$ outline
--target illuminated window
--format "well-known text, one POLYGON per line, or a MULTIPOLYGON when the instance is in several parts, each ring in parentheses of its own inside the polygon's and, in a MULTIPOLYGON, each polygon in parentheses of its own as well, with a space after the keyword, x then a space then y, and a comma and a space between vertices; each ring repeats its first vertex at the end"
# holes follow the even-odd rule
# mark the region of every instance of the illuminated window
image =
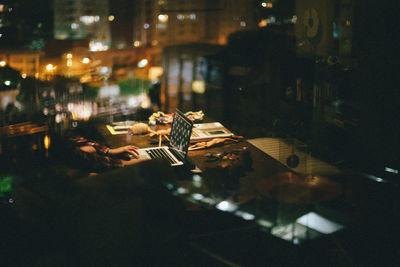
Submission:
POLYGON ((71 29, 78 29, 79 28, 79 24, 75 23, 72 23, 71 25, 71 29))
POLYGON ((81 16, 80 19, 81 22, 87 25, 89 25, 99 21, 100 19, 100 17, 98 16, 81 16))
POLYGON ((266 27, 268 23, 268 20, 266 19, 264 19, 262 20, 258 23, 259 28, 260 27, 266 27))
POLYGON ((104 51, 108 50, 109 46, 105 43, 101 41, 95 40, 94 40, 89 43, 89 50, 92 51, 104 51))
POLYGON ((272 8, 273 6, 272 2, 263 2, 261 3, 262 7, 267 8, 272 8))
POLYGON ((166 23, 168 20, 168 15, 164 14, 160 14, 159 16, 158 14, 158 20, 163 23, 166 23))

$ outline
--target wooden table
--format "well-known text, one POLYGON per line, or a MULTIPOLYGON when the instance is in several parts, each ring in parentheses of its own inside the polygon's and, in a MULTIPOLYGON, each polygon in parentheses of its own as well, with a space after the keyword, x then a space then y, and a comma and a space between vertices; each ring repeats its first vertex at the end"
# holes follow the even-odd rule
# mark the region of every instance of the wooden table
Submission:
MULTIPOLYGON (((295 227, 297 219, 310 212, 315 211, 316 207, 333 200, 337 201, 343 194, 341 185, 327 177, 304 177, 291 171, 291 169, 274 159, 245 140, 242 141, 195 151, 189 151, 188 156, 202 172, 198 173, 192 173, 188 171, 179 172, 179 179, 170 182, 167 186, 172 193, 178 195, 184 199, 206 208, 214 208, 234 214, 240 217, 254 221, 262 228, 267 228, 269 232, 280 226, 295 227), (230 168, 221 168, 222 160, 210 161, 209 154, 216 155, 241 150, 244 146, 250 153, 252 163, 250 169, 230 168)), ((131 144, 141 147, 157 146, 157 138, 152 142, 148 135, 139 135, 125 134, 111 135, 105 125, 99 125, 98 130, 110 147, 116 147, 131 144)), ((289 241, 297 240, 304 240, 320 235, 316 231, 309 229, 303 229, 301 233, 292 234, 287 232, 276 235, 289 241)), ((155 126, 153 130, 164 129, 167 126, 155 126)))

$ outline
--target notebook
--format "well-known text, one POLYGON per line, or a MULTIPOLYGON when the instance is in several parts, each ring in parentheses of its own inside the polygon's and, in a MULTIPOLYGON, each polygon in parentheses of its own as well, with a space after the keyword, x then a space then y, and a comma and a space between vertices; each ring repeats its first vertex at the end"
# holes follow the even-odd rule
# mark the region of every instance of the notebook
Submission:
POLYGON ((130 127, 138 123, 137 121, 122 121, 120 122, 114 122, 108 125, 106 125, 107 128, 112 135, 125 134, 127 134, 130 127))
POLYGON ((214 122, 210 123, 204 123, 194 124, 190 140, 192 142, 196 142, 209 140, 215 138, 221 138, 232 137, 234 134, 221 124, 222 123, 217 122, 214 122))
POLYGON ((190 142, 190 138, 192 131, 193 126, 193 122, 189 119, 180 111, 176 108, 173 119, 170 136, 170 141, 168 146, 154 147, 144 148, 138 149, 139 155, 139 159, 150 159, 161 158, 165 159, 173 166, 177 166, 184 165, 187 161, 187 155, 188 149, 190 142))

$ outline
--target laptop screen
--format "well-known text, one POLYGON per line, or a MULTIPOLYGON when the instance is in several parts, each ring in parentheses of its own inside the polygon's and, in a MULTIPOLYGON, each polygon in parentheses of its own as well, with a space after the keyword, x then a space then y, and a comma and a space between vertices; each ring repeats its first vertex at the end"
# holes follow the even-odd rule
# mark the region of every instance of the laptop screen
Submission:
POLYGON ((190 142, 190 137, 192 132, 193 122, 185 116, 182 112, 177 109, 176 110, 174 114, 173 122, 171 128, 171 138, 170 145, 178 152, 184 157, 186 157, 186 156, 190 142))

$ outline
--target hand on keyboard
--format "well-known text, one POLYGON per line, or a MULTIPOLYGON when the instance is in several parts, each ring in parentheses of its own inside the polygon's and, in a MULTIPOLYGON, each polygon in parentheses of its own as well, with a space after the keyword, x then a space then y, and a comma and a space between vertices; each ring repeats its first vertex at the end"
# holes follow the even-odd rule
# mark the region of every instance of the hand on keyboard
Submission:
POLYGON ((128 160, 132 158, 138 158, 139 154, 137 150, 138 150, 138 147, 131 145, 126 145, 128 146, 124 146, 116 148, 111 150, 111 154, 114 155, 121 155, 128 160))

